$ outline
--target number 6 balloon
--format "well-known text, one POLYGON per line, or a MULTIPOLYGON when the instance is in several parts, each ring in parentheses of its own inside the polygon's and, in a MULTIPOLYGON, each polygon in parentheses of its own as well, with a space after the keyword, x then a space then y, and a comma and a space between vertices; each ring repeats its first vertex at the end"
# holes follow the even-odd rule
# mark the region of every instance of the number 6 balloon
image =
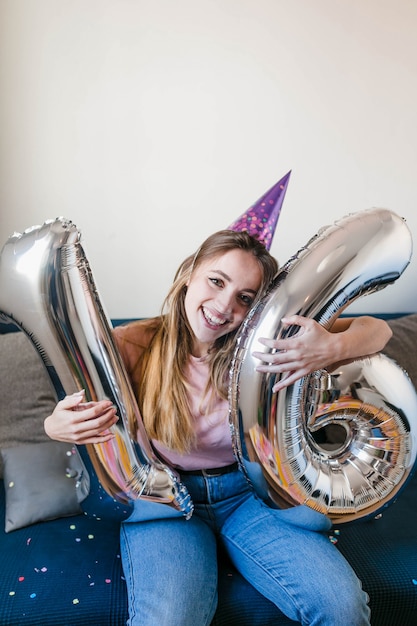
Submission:
POLYGON ((112 427, 114 438, 107 442, 86 446, 103 488, 113 497, 121 502, 141 498, 170 505, 188 517, 192 514, 193 506, 189 494, 174 472, 156 457, 145 432, 134 395, 122 362, 111 335, 111 326, 103 310, 89 265, 80 241, 80 233, 71 221, 59 218, 10 237, 3 248, 0 259, 0 312, 26 332, 41 356, 59 398, 84 388, 87 401, 110 399, 117 408, 119 422, 112 427), (130 434, 132 424, 137 424, 137 438, 130 434))
POLYGON ((415 465, 417 446, 417 399, 415 390, 407 374, 393 361, 382 354, 359 360, 330 373, 326 371, 315 372, 276 394, 271 391, 276 381, 275 375, 256 372, 258 360, 252 356, 254 351, 266 353, 267 349, 258 340, 263 337, 286 338, 297 332, 297 327, 283 328, 281 318, 296 314, 311 318, 328 328, 350 303, 361 296, 382 288, 396 280, 409 264, 412 251, 411 235, 403 219, 387 209, 369 209, 343 218, 330 227, 324 228, 284 266, 264 297, 251 310, 239 333, 229 383, 230 417, 236 456, 250 479, 250 468, 257 464, 261 469, 273 501, 280 506, 306 504, 341 523, 372 514, 390 502, 405 484, 415 465))

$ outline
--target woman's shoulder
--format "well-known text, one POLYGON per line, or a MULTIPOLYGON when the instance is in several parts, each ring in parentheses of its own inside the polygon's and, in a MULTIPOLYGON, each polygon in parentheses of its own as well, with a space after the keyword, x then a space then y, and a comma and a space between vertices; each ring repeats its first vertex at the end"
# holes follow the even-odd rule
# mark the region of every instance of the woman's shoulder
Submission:
POLYGON ((129 344, 136 347, 140 347, 146 349, 149 345, 162 322, 162 318, 160 317, 138 320, 117 326, 113 330, 113 334, 118 344, 129 344))
POLYGON ((162 317, 130 322, 124 325, 120 325, 113 329, 113 336, 125 366, 133 382, 137 383, 136 379, 139 374, 141 361, 144 354, 151 343, 154 336, 162 322, 162 317))

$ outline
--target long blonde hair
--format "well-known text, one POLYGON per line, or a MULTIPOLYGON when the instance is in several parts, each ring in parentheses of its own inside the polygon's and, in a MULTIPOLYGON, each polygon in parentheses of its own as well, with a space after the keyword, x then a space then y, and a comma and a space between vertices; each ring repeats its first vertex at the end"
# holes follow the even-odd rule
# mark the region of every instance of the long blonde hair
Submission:
MULTIPOLYGON (((140 405, 143 421, 149 437, 157 440, 167 447, 181 453, 189 451, 194 440, 190 409, 187 394, 187 381, 185 375, 185 367, 192 349, 193 334, 189 325, 184 305, 187 286, 193 272, 197 268, 205 261, 235 249, 240 249, 252 253, 262 269, 263 278, 258 293, 259 298, 278 271, 278 264, 262 244, 246 232, 238 232, 223 230, 213 234, 203 243, 195 254, 186 258, 177 271, 173 284, 164 302, 160 324, 149 347, 144 356, 142 364, 142 379, 140 405)), ((208 390, 227 400, 227 376, 234 348, 237 329, 216 340, 208 354, 209 372, 208 390)))

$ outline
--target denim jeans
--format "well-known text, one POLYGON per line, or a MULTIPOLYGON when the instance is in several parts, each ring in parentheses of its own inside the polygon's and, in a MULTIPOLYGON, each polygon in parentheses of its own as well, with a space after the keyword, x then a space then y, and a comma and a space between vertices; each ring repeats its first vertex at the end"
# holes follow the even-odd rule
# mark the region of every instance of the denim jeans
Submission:
POLYGON ((168 506, 137 500, 132 514, 121 526, 121 546, 123 567, 128 589, 129 611, 128 626, 208 626, 213 618, 217 603, 217 540, 222 543, 238 571, 262 594, 274 603, 291 619, 304 625, 317 626, 369 626, 368 599, 351 567, 324 533, 331 528, 327 517, 303 505, 283 510, 270 507, 257 496, 242 473, 237 471, 216 477, 185 475, 180 477, 188 489, 195 505, 194 515, 187 522, 181 513, 168 506))

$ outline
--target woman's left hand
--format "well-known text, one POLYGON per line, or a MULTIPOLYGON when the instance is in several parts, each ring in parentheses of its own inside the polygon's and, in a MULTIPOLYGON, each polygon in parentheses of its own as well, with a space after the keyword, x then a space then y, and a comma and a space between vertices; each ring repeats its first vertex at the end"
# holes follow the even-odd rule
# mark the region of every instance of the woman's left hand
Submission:
POLYGON ((258 341, 275 352, 254 352, 253 355, 264 362, 256 368, 258 372, 281 374, 285 375, 273 387, 274 392, 292 384, 297 380, 311 372, 325 367, 338 360, 338 333, 334 334, 326 330, 318 323, 310 318, 294 315, 280 320, 285 328, 291 325, 299 326, 299 330, 293 336, 283 339, 272 339, 262 338, 258 341))
POLYGON ((254 352, 253 356, 263 361, 256 369, 260 372, 283 374, 273 388, 274 393, 290 385, 302 377, 314 371, 325 368, 334 369, 339 365, 350 362, 355 359, 374 354, 382 350, 392 335, 392 331, 385 321, 371 316, 366 316, 338 319, 333 323, 331 330, 327 330, 313 319, 297 315, 293 315, 286 318, 282 318, 281 322, 284 328, 293 325, 298 327, 298 331, 292 336, 282 339, 272 339, 262 338, 258 341, 275 352, 254 352))

